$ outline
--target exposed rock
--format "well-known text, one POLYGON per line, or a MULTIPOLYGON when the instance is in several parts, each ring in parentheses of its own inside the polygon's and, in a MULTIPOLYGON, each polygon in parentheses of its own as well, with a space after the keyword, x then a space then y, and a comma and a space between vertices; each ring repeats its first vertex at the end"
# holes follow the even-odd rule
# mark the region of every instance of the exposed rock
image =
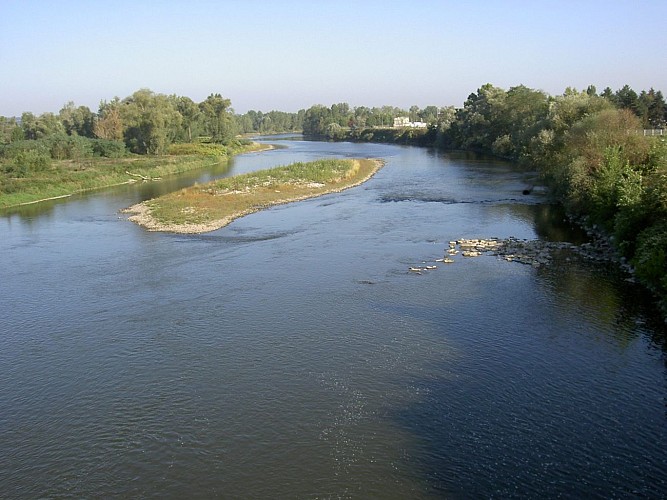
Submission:
MULTIPOLYGON (((450 241, 443 257, 435 261, 450 264, 455 262, 453 257, 460 253, 464 257, 471 258, 486 255, 494 255, 503 260, 532 266, 537 268, 550 265, 556 255, 566 253, 564 257, 566 261, 576 257, 599 263, 607 262, 617 264, 630 275, 628 281, 635 281, 632 277, 633 270, 624 259, 620 258, 614 248, 607 240, 597 239, 592 242, 578 245, 567 242, 554 242, 539 240, 528 240, 511 237, 504 239, 497 238, 481 239, 462 239, 455 241, 450 241)), ((410 271, 420 274, 424 271, 435 269, 436 266, 409 267, 410 271)))

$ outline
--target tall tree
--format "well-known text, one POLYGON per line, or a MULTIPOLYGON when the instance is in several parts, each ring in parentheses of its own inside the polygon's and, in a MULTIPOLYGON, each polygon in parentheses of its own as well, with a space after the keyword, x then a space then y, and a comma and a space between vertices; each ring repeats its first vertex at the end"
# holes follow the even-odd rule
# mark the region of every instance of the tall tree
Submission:
POLYGON ((224 98, 218 93, 209 95, 206 100, 200 103, 199 107, 202 114, 205 132, 210 135, 213 142, 217 142, 225 144, 229 143, 236 136, 235 122, 233 118, 233 111, 231 108, 231 100, 224 98))
POLYGON ((124 127, 122 118, 120 112, 120 101, 117 97, 110 102, 102 101, 99 107, 98 115, 93 124, 93 132, 95 136, 101 139, 112 140, 118 141, 123 140, 124 127))
POLYGON ((174 140, 178 134, 182 119, 173 102, 166 95, 156 94, 148 89, 141 89, 122 101, 120 109, 123 121, 126 125, 125 134, 125 141, 131 151, 138 153, 144 153, 157 155, 166 153, 168 147, 174 140))
POLYGON ((77 107, 71 100, 60 110, 58 117, 68 135, 77 135, 87 137, 93 137, 93 124, 95 116, 89 108, 85 106, 81 106, 77 107))
POLYGON ((177 110, 181 116, 181 133, 179 134, 179 138, 188 142, 192 142, 193 138, 200 134, 202 130, 202 114, 197 104, 188 97, 180 97, 172 96, 177 110))
POLYGON ((623 109, 628 109, 633 112, 636 116, 640 116, 639 108, 638 95, 630 86, 626 84, 614 94, 615 102, 617 106, 623 109))
POLYGON ((33 113, 27 112, 21 116, 21 124, 26 139, 41 139, 54 134, 64 133, 64 127, 56 115, 52 113, 44 113, 36 117, 33 113))

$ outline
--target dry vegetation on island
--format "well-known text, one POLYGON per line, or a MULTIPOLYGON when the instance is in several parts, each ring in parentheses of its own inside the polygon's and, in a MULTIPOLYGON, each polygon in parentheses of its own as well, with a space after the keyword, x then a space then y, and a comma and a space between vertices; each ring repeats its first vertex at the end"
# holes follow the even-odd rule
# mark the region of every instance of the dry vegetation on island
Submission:
POLYGON ((129 219, 152 231, 162 231, 182 233, 200 233, 216 230, 243 216, 272 206, 315 197, 344 190, 360 184, 371 178, 384 164, 380 159, 363 159, 347 160, 335 159, 293 164, 217 180, 206 184, 189 187, 130 207, 125 211, 133 214, 129 219))

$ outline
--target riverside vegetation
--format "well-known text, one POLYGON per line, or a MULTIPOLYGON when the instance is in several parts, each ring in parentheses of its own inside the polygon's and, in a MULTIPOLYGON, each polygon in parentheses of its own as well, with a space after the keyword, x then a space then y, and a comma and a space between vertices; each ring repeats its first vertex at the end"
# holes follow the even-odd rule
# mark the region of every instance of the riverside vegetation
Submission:
MULTIPOLYGON (((138 180, 150 180, 226 161, 231 155, 256 149, 257 145, 236 139, 238 125, 230 101, 219 94, 212 94, 199 104, 186 97, 157 94, 147 89, 141 89, 127 98, 101 102, 97 114, 84 106, 67 103, 58 114, 46 113, 36 116, 28 112, 17 118, 0 117, 0 209, 50 198, 66 196, 78 192, 138 180)), ((278 121, 281 115, 271 115, 280 126, 290 127, 290 123, 278 121)))
MULTIPOLYGON (((11 160, 6 164, 4 171, 0 176, 0 208, 5 208, 39 202, 43 200, 65 197, 85 191, 134 182, 159 180, 163 177, 227 162, 232 155, 257 150, 264 146, 255 143, 238 141, 226 146, 214 144, 179 144, 169 149, 170 154, 156 156, 124 154, 118 157, 98 156, 89 153, 69 159, 54 159, 33 150, 20 150, 10 153, 11 160)), ((95 145, 95 141, 78 138, 77 142, 85 147, 95 145)), ((37 147, 47 149, 49 141, 43 140, 37 147)))
POLYGON ((607 236, 635 270, 637 278, 658 294, 663 308, 667 312, 667 138, 642 136, 642 129, 664 129, 667 119, 667 107, 662 93, 653 89, 637 93, 627 85, 614 92, 608 87, 599 94, 593 85, 581 92, 570 88, 557 97, 520 85, 506 90, 487 84, 470 94, 462 109, 412 106, 408 111, 388 106, 380 108, 351 107, 344 102, 327 107, 319 105, 292 114, 283 112, 234 114, 229 100, 215 93, 199 104, 186 97, 166 96, 143 89, 126 98, 101 103, 97 113, 69 102, 58 114, 46 113, 37 117, 27 112, 19 119, 0 117, 0 207, 92 187, 127 181, 127 172, 148 177, 167 175, 150 167, 160 163, 197 166, 209 161, 200 155, 160 160, 172 148, 200 147, 179 145, 196 142, 200 137, 233 150, 237 132, 275 132, 302 128, 306 136, 338 140, 380 141, 476 151, 500 156, 537 169, 555 201, 563 204, 574 220, 607 236), (429 124, 427 129, 390 129, 394 117, 402 116, 429 124), (74 182, 70 187, 54 188, 60 180, 74 182))
MULTIPOLYGON (((663 312, 667 313, 667 136, 644 135, 643 129, 664 129, 667 121, 667 107, 661 92, 651 89, 638 94, 627 85, 615 92, 608 88, 600 93, 592 86, 582 92, 569 88, 561 95, 554 96, 520 85, 506 90, 487 84, 470 94, 463 108, 453 111, 443 107, 425 130, 409 129, 379 130, 356 121, 356 110, 348 110, 347 116, 340 116, 340 104, 330 109, 316 106, 305 112, 303 132, 336 140, 376 140, 481 152, 512 160, 537 170, 555 201, 562 204, 573 219, 601 237, 610 240, 623 259, 631 264, 638 280, 657 293, 663 312)), ((411 110, 410 118, 422 116, 411 110)))

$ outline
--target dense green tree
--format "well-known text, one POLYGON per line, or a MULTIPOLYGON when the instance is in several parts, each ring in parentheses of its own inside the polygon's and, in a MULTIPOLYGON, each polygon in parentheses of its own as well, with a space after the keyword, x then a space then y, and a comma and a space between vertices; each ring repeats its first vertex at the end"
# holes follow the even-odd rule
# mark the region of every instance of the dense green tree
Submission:
POLYGON ((228 144, 235 137, 236 133, 235 122, 233 118, 233 111, 231 108, 231 101, 222 97, 221 94, 210 94, 205 101, 199 104, 200 112, 201 110, 204 128, 204 132, 210 136, 212 141, 224 144, 228 144))
POLYGON ((433 124, 438 123, 438 119, 439 111, 437 107, 432 105, 428 105, 423 109, 418 112, 418 120, 426 123, 433 124))
POLYGON ((606 87, 600 95, 600 97, 602 97, 610 101, 610 102, 614 102, 614 95, 612 90, 610 87, 606 87))
POLYGON ((648 92, 644 91, 641 92, 638 98, 638 107, 640 111, 640 118, 642 119, 644 128, 661 128, 665 126, 665 121, 667 109, 662 93, 651 88, 648 92))
POLYGON ((8 118, 0 115, 0 144, 9 144, 15 141, 23 139, 23 131, 21 127, 17 124, 16 118, 8 118))
POLYGON ((64 127, 55 114, 48 112, 40 115, 36 117, 33 113, 27 112, 21 116, 21 124, 26 139, 40 139, 56 133, 64 133, 64 127))
POLYGON ((328 125, 335 122, 331 109, 322 105, 315 105, 307 109, 304 116, 303 129, 304 134, 309 135, 320 136, 325 134, 328 125))
POLYGON ((547 114, 540 127, 530 140, 530 144, 526 153, 524 160, 536 167, 540 168, 543 176, 553 181, 554 185, 560 185, 555 179, 561 175, 560 165, 569 161, 565 157, 565 142, 573 125, 586 117, 614 107, 610 100, 585 92, 579 92, 573 89, 567 89, 564 94, 549 99, 547 114))
POLYGON ((253 120, 249 112, 242 115, 235 115, 236 127, 240 134, 246 134, 256 132, 254 128, 253 120))
POLYGON ((614 103, 620 108, 624 109, 628 109, 633 112, 637 116, 641 116, 641 113, 639 107, 638 95, 630 86, 626 84, 614 94, 614 103))
POLYGON ((184 97, 172 96, 171 98, 176 109, 181 114, 181 126, 176 138, 181 141, 192 142, 194 138, 200 135, 203 131, 203 116, 198 104, 188 97, 184 97))
POLYGON ((120 108, 121 119, 126 127, 124 133, 125 141, 131 151, 138 153, 158 155, 166 153, 168 145, 172 143, 178 134, 181 125, 182 117, 175 107, 173 101, 163 94, 156 94, 148 89, 141 89, 122 101, 120 108))
POLYGON ((496 125, 500 134, 494 143, 495 148, 503 147, 500 151, 495 151, 507 157, 519 159, 527 155, 531 140, 544 127, 549 107, 549 100, 544 92, 519 85, 508 90, 503 105, 503 110, 496 125), (505 139, 506 144, 497 144, 497 141, 505 139))
POLYGON ((81 106, 77 107, 71 100, 60 110, 58 117, 68 135, 77 135, 85 137, 94 137, 93 128, 95 117, 94 113, 87 106, 81 106))
POLYGON ((501 116, 504 111, 504 103, 507 95, 504 90, 487 83, 478 89, 477 93, 471 93, 465 102, 464 107, 457 112, 456 120, 452 128, 453 136, 456 146, 464 149, 481 150, 491 152, 493 145, 497 138, 503 135, 499 127, 501 116))

